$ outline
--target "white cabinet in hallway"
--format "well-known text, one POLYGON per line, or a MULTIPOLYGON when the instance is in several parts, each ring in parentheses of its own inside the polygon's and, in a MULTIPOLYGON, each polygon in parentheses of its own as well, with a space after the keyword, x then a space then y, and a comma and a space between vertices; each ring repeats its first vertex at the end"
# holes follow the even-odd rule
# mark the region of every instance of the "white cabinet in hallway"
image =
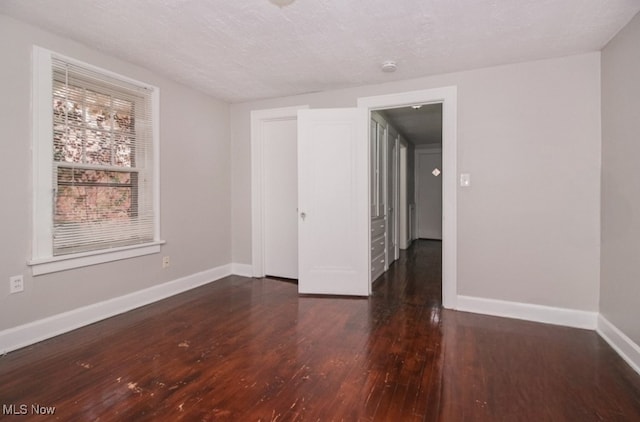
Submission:
POLYGON ((387 246, 386 241, 387 232, 386 219, 385 193, 386 189, 386 160, 387 150, 386 146, 387 130, 386 122, 377 114, 373 113, 370 125, 370 194, 371 226, 370 245, 371 251, 370 255, 371 259, 371 282, 375 281, 387 268, 386 255, 387 246))

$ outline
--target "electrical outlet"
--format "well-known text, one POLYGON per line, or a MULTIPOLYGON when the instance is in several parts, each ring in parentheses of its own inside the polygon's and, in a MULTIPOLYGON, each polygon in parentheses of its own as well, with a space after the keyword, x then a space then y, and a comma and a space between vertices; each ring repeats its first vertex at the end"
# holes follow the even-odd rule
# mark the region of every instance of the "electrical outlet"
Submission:
POLYGON ((10 285, 10 293, 12 294, 22 292, 24 289, 24 283, 23 276, 21 275, 16 275, 18 276, 14 276, 10 277, 9 281, 10 285))
POLYGON ((166 268, 170 266, 170 257, 168 256, 164 256, 162 262, 162 268, 166 268))

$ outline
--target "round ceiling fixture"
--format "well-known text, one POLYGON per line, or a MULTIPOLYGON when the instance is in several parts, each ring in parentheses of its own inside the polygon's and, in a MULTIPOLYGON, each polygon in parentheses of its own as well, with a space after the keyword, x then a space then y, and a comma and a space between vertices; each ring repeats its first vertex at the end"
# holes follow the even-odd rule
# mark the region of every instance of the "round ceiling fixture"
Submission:
POLYGON ((381 66, 382 71, 387 73, 391 73, 396 71, 397 69, 397 65, 395 61, 389 60, 388 61, 384 61, 381 66))
POLYGON ((271 3, 281 8, 284 7, 285 7, 293 3, 296 0, 269 0, 271 3))

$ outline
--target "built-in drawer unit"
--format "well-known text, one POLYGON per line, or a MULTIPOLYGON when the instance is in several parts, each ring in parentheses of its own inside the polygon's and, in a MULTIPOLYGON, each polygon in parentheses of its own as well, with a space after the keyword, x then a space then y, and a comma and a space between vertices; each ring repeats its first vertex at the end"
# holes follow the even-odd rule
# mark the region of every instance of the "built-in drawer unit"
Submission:
POLYGON ((384 271, 385 266, 386 244, 386 226, 384 217, 371 219, 371 245, 370 243, 371 250, 371 281, 373 281, 379 277, 384 271))
POLYGON ((372 282, 376 280, 384 271, 385 261, 384 252, 383 254, 372 258, 371 267, 371 280, 372 282))
POLYGON ((371 255, 372 259, 379 256, 379 255, 383 255, 385 252, 385 239, 384 235, 375 239, 372 239, 371 244, 371 255))
POLYGON ((371 238, 372 240, 384 235, 385 231, 385 223, 384 218, 378 218, 380 219, 376 219, 372 220, 371 227, 371 238))

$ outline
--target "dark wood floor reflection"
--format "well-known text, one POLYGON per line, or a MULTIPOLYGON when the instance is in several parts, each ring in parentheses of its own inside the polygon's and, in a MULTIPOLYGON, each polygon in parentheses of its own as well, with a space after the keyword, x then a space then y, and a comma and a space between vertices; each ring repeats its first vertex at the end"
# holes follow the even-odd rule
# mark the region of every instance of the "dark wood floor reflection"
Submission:
MULTIPOLYGON (((640 421, 640 378, 594 332, 444 310, 440 308, 440 243, 420 240, 376 283, 374 295, 367 299, 298 297, 295 284, 276 280, 232 276, 172 298, 0 357, 0 406, 16 405, 55 406, 57 420, 141 421, 146 420, 319 421, 640 421)), ((42 416, 4 416, 8 420, 43 420, 42 416)))

